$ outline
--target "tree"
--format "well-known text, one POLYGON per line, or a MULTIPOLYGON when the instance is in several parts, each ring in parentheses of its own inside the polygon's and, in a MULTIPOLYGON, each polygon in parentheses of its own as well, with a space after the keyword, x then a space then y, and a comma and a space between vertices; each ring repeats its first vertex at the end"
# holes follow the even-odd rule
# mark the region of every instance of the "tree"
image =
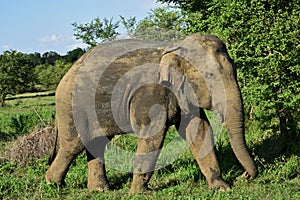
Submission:
POLYGON ((42 64, 47 64, 54 65, 57 59, 58 60, 62 57, 59 54, 53 51, 48 51, 50 52, 45 52, 42 56, 42 64))
POLYGON ((72 65, 72 63, 66 63, 62 60, 57 60, 54 65, 46 64, 40 65, 35 68, 35 72, 37 77, 37 82, 40 86, 42 90, 55 90, 60 81, 72 65))
MULTIPOLYGON (((180 8, 185 11, 187 11, 190 13, 196 12, 201 10, 202 12, 208 9, 214 1, 215 0, 157 0, 156 2, 171 4, 172 3, 179 7, 180 8)), ((218 1, 221 2, 222 4, 222 1, 218 1)))
POLYGON ((5 99, 8 94, 16 94, 20 92, 29 91, 33 86, 35 78, 33 71, 33 66, 28 55, 16 51, 10 50, 12 51, 5 51, 0 57, 0 86, 1 84, 0 91, 0 106, 3 107, 4 105, 5 99))
POLYGON ((74 31, 75 31, 74 35, 76 39, 80 39, 91 48, 92 47, 96 46, 97 44, 102 43, 108 41, 114 40, 119 34, 116 30, 119 26, 119 22, 113 23, 113 17, 109 20, 106 18, 103 19, 103 21, 98 17, 93 20, 89 23, 83 24, 77 24, 76 22, 72 23, 72 26, 74 26, 74 31))
POLYGON ((136 29, 137 24, 136 17, 131 17, 127 19, 124 17, 120 15, 121 22, 123 26, 124 26, 127 31, 128 36, 133 37, 136 29))
POLYGON ((173 9, 169 7, 163 7, 161 8, 157 8, 153 10, 149 13, 147 17, 146 17, 137 24, 134 32, 133 37, 141 39, 161 41, 174 41, 182 39, 184 35, 181 30, 185 28, 185 23, 181 14, 179 10, 173 9))
POLYGON ((77 48, 71 51, 67 52, 67 55, 63 56, 63 60, 68 63, 73 63, 79 59, 85 52, 84 50, 80 48, 77 48))
POLYGON ((43 61, 40 53, 34 52, 36 53, 32 53, 28 54, 28 58, 30 63, 34 66, 36 66, 42 64, 43 61))
POLYGON ((76 39, 81 39, 84 43, 89 45, 89 48, 93 47, 100 43, 108 41, 115 40, 120 33, 116 30, 118 29, 120 23, 124 26, 127 31, 127 35, 132 38, 161 41, 172 41, 182 39, 184 35, 181 31, 185 26, 183 18, 179 10, 169 7, 165 7, 161 8, 157 8, 151 11, 148 16, 141 21, 137 22, 136 17, 131 17, 127 19, 121 15, 119 20, 113 24, 112 20, 96 18, 89 23, 78 25, 76 22, 72 24, 75 28, 74 28, 76 39))

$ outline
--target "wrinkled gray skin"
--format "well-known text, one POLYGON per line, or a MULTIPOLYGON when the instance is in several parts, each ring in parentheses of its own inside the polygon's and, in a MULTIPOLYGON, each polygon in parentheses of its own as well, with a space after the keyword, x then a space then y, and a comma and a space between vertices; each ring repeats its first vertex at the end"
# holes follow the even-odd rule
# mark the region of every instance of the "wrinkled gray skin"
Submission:
POLYGON ((88 166, 88 189, 102 191, 109 189, 109 185, 106 177, 104 162, 104 152, 105 146, 114 135, 135 132, 138 137, 138 145, 135 159, 133 180, 130 191, 132 193, 144 192, 155 167, 155 163, 164 140, 166 132, 169 126, 174 125, 179 129, 180 134, 187 142, 202 172, 206 178, 210 187, 225 190, 229 188, 228 184, 223 181, 213 145, 213 137, 209 122, 203 109, 211 110, 219 116, 220 120, 225 122, 231 144, 235 154, 245 170, 244 177, 251 180, 257 176, 257 169, 245 146, 243 108, 241 94, 237 82, 235 66, 229 57, 224 44, 214 36, 195 34, 178 43, 159 43, 134 40, 124 40, 100 45, 86 53, 68 72, 61 81, 56 92, 56 119, 60 143, 60 147, 56 157, 46 174, 47 182, 63 183, 71 161, 81 152, 87 148, 88 166), (155 65, 148 66, 150 74, 137 73, 133 68, 146 63, 154 63, 155 65), (86 76, 99 76, 99 70, 101 77, 95 77, 96 88, 93 95, 89 96, 90 91, 83 89, 91 87, 93 81, 88 84, 84 81, 93 79, 86 76), (124 89, 120 89, 116 100, 112 91, 122 77, 124 89), (149 113, 153 112, 153 105, 159 105, 160 112, 154 120, 149 113), (111 59, 109 52, 113 52, 124 51, 124 55, 111 59), (97 120, 102 130, 95 128, 93 120, 97 120), (142 81, 152 75, 153 82, 142 81), (90 109, 94 110, 96 119, 92 117, 90 109), (154 132, 149 131, 157 126, 161 127, 154 132), (171 70, 180 72, 180 76, 175 75, 171 70), (109 66, 102 67, 101 63, 108 63, 109 66), (83 100, 76 100, 82 96, 84 96, 83 100), (193 91, 194 97, 191 93, 190 85, 193 91), (134 46, 133 51, 127 51, 134 46), (93 105, 89 105, 90 98, 93 105), (119 49, 124 46, 129 48, 119 49), (115 111, 120 114, 115 116, 115 111), (190 62, 188 57, 193 58, 190 62), (211 69, 212 65, 216 69, 211 69), (85 98, 87 102, 82 102, 85 98))

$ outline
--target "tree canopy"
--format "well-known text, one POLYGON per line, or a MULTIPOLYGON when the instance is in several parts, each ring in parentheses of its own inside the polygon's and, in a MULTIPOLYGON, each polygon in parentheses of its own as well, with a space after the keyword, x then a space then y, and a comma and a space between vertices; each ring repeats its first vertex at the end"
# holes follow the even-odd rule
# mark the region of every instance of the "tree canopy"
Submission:
POLYGON ((136 38, 141 39, 159 41, 174 41, 182 39, 186 36, 184 34, 181 29, 184 29, 185 25, 184 19, 179 10, 173 9, 169 7, 160 7, 162 8, 157 8, 153 10, 149 13, 147 17, 146 17, 137 24, 133 35, 132 36, 136 38))
POLYGON ((85 51, 80 48, 76 48, 63 56, 53 51, 46 52, 43 54, 37 53, 33 53, 27 54, 23 53, 13 50, 3 52, 0 56, 0 106, 4 106, 5 99, 8 95, 12 95, 27 92, 31 92, 43 90, 54 90, 62 77, 67 71, 75 61, 81 57, 85 51))
POLYGON ((13 94, 20 93, 24 91, 28 88, 33 87, 32 83, 33 83, 35 78, 34 73, 32 73, 33 65, 34 64, 30 62, 29 55, 24 54, 16 51, 5 51, 0 57, 0 86, 1 84, 0 91, 0 106, 4 106, 5 98, 8 94, 13 94))
POLYGON ((76 22, 72 23, 75 32, 74 35, 76 39, 80 39, 86 44, 90 46, 88 47, 93 47, 100 43, 113 40, 120 34, 115 30, 119 27, 119 22, 114 23, 112 17, 109 21, 109 19, 105 18, 102 20, 98 17, 94 19, 89 23, 83 24, 77 24, 76 22))
POLYGON ((127 37, 141 39, 157 41, 166 41, 164 40, 172 41, 181 39, 184 37, 184 33, 180 31, 183 29, 185 23, 183 17, 179 11, 170 7, 161 7, 153 9, 149 12, 148 16, 141 20, 142 21, 137 21, 135 17, 126 18, 120 15, 120 19, 113 23, 113 19, 109 20, 107 18, 101 19, 97 17, 90 22, 85 24, 71 23, 74 27, 74 35, 76 38, 89 46, 89 48, 93 47, 101 43, 117 39, 117 37, 122 34, 117 30, 121 24, 125 28, 127 32, 127 37))

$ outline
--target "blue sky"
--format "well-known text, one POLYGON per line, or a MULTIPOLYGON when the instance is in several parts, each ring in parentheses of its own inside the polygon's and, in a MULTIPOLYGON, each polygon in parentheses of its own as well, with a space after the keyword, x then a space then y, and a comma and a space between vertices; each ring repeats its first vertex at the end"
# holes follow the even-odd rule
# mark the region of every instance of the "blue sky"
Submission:
POLYGON ((120 15, 127 17, 136 16, 139 21, 148 15, 150 10, 162 5, 157 4, 155 0, 111 0, 107 1, 101 0, 0 0, 0 55, 3 51, 12 49, 25 53, 53 51, 63 55, 77 47, 84 47, 82 43, 74 38, 74 32, 71 23, 76 22, 82 24, 89 22, 97 17, 104 18, 113 18, 118 21, 120 15))

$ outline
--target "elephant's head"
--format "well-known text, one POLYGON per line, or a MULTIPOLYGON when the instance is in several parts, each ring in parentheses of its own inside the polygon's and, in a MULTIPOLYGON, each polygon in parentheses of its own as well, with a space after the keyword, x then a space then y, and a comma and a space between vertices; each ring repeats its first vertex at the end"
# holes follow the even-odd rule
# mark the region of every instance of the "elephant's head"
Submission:
MULTIPOLYGON (((184 104, 188 105, 192 104, 201 108, 212 110, 226 126, 231 145, 236 156, 245 169, 244 176, 249 179, 255 178, 257 174, 257 168, 247 149, 244 136, 244 115, 242 97, 237 81, 237 75, 234 63, 230 58, 228 54, 224 43, 214 36, 196 34, 188 37, 180 43, 175 44, 167 50, 161 60, 160 71, 160 82, 168 82, 178 89, 179 93, 184 93, 186 99, 184 104)), ((183 106, 188 112, 189 107, 183 106)))

